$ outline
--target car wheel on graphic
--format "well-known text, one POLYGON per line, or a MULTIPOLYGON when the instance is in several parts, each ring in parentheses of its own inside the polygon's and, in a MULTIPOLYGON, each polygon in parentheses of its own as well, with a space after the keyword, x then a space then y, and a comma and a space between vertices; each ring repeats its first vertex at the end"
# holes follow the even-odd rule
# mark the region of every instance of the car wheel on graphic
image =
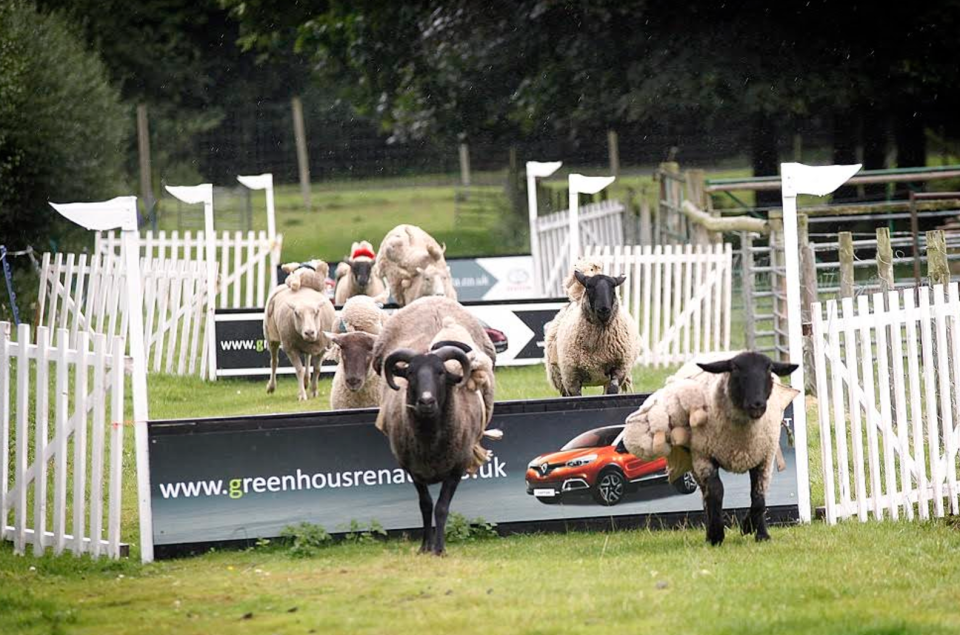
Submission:
POLYGON ((678 479, 672 483, 673 487, 681 494, 690 494, 696 491, 698 486, 692 472, 686 472, 678 479))
POLYGON ((612 506, 618 504, 623 498, 626 492, 627 483, 625 477, 619 470, 613 469, 609 469, 600 474, 594 487, 592 494, 594 499, 598 504, 606 506, 612 506))

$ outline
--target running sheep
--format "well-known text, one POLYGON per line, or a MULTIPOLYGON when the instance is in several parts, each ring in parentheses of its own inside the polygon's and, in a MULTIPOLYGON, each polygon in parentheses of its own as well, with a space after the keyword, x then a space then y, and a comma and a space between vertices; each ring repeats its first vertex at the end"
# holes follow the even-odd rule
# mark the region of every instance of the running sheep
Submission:
POLYGON ((281 264, 281 270, 288 274, 284 282, 291 290, 296 291, 302 286, 310 288, 322 293, 326 294, 326 282, 329 272, 329 265, 321 259, 314 259, 302 263, 296 262, 281 264))
POLYGON ((386 289, 380 277, 379 270, 376 264, 376 255, 371 244, 367 241, 354 242, 351 248, 349 257, 341 261, 336 270, 335 304, 341 306, 349 299, 355 296, 362 295, 370 296, 382 302, 386 301, 386 289))
POLYGON ((420 297, 435 295, 445 296, 455 300, 457 297, 444 256, 445 248, 426 232, 417 226, 402 224, 389 231, 381 243, 377 257, 377 267, 386 281, 390 293, 398 305, 405 306, 420 297))
POLYGON ((785 376, 796 370, 797 364, 774 362, 761 353, 745 352, 721 361, 686 365, 662 388, 649 397, 640 408, 626 419, 624 444, 632 454, 645 461, 667 456, 671 481, 690 470, 702 492, 707 521, 707 541, 718 546, 725 539, 722 512, 723 486, 719 476, 719 468, 735 473, 750 472, 751 510, 741 526, 744 534, 754 533, 757 541, 768 540, 765 500, 773 465, 778 458, 783 412, 799 392, 774 380, 774 375, 785 376))
POLYGON ((317 381, 322 360, 331 344, 323 332, 331 330, 335 316, 334 307, 326 296, 304 285, 295 291, 281 284, 270 294, 264 314, 263 331, 271 355, 271 370, 267 393, 273 393, 276 387, 276 373, 280 348, 284 351, 294 366, 298 380, 299 400, 303 401, 307 399, 305 383, 310 377, 310 365, 313 361, 313 371, 310 386, 310 396, 317 396, 317 381), (300 355, 306 355, 305 365, 300 355))
POLYGON ((386 314, 370 297, 361 295, 350 298, 341 309, 336 333, 326 334, 334 346, 327 358, 338 362, 331 388, 331 409, 375 407, 379 404, 381 385, 380 376, 372 369, 373 347, 386 319, 386 314))
POLYGON ((377 425, 386 435, 398 464, 410 474, 418 493, 423 523, 422 553, 443 554, 445 549, 444 531, 451 501, 462 477, 478 467, 477 447, 491 416, 495 387, 492 373, 482 379, 473 375, 473 363, 462 345, 451 340, 453 324, 444 320, 450 318, 467 333, 474 346, 464 345, 494 363, 496 355, 493 345, 479 322, 454 300, 440 296, 416 300, 393 315, 378 339, 374 349, 374 369, 382 373, 384 382, 377 425), (442 483, 439 499, 435 507, 427 485, 442 483), (470 390, 467 385, 472 380, 480 380, 476 390, 470 390), (396 381, 403 378, 405 385, 396 381))
MULTIPOLYGON (((573 272, 573 281, 567 287, 572 301, 558 312, 557 316, 545 326, 545 363, 549 382, 564 396, 580 396, 583 386, 604 385, 606 394, 615 394, 632 389, 631 371, 639 353, 638 327, 631 315, 620 307, 615 289, 625 281, 625 276, 612 277, 601 273, 588 275, 576 267, 573 272)), ((588 263, 581 260, 577 267, 586 267, 588 263)))

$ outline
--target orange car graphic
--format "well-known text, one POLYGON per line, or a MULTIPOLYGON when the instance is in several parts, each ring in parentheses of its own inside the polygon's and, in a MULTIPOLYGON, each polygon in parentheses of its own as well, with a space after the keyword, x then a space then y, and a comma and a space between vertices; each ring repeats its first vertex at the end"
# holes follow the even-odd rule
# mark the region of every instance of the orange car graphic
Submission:
MULTIPOLYGON (((620 503, 628 493, 647 483, 663 483, 667 477, 665 459, 643 461, 629 453, 622 442, 624 425, 615 425, 588 430, 571 440, 558 451, 538 456, 528 464, 526 474, 527 494, 535 496, 541 503, 552 504, 560 502, 565 496, 589 493, 597 504, 611 506, 620 503)), ((689 494, 696 491, 697 485, 691 474, 686 473, 672 484, 680 494, 689 494)))

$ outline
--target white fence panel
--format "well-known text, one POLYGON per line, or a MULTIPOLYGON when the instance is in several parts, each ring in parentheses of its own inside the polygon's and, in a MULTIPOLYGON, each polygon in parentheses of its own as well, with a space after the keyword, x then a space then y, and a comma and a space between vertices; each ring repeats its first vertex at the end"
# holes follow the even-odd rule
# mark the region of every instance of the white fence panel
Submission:
MULTIPOLYGON (((207 332, 203 318, 206 302, 206 263, 202 261, 159 258, 141 258, 141 271, 144 299, 144 341, 148 365, 152 362, 152 370, 169 374, 207 374, 207 338, 214 335, 207 332)), ((80 333, 126 336, 129 322, 122 259, 112 254, 97 256, 45 253, 42 261, 39 300, 38 323, 47 327, 54 336, 54 344, 59 345, 60 328, 67 333, 67 345, 74 349, 80 333)))
POLYGON ((69 546, 75 554, 121 556, 121 501, 123 462, 122 428, 133 416, 124 410, 124 337, 79 332, 74 346, 69 346, 69 329, 59 327, 54 338, 47 326, 38 326, 35 344, 31 343, 30 326, 21 323, 13 340, 9 323, 0 321, 0 367, 4 368, 0 383, 0 539, 13 541, 15 553, 24 554, 29 543, 35 555, 42 555, 48 547, 59 555, 69 546), (73 497, 67 495, 68 478, 73 480, 73 497), (112 405, 109 419, 105 416, 108 399, 112 405), (74 383, 74 398, 70 399, 69 383, 74 383), (92 373, 92 390, 88 391, 88 375, 92 373), (31 393, 35 396, 33 413, 30 408, 31 393), (51 380, 56 392, 50 399, 51 380), (32 511, 26 504, 33 497, 32 511), (104 519, 108 528, 104 537, 104 519), (93 443, 88 446, 88 433, 93 443))
MULTIPOLYGON (((242 308, 263 307, 270 291, 276 286, 277 274, 275 268, 269 264, 279 259, 283 237, 279 233, 272 240, 266 232, 217 232, 214 242, 219 271, 215 286, 218 297, 216 304, 218 308, 242 308)), ((142 235, 140 243, 141 257, 161 261, 203 261, 206 255, 206 237, 204 232, 185 232, 147 231, 142 235)), ((120 254, 121 244, 119 233, 112 231, 96 233, 96 254, 120 254)))
POLYGON ((586 247, 585 255, 599 259, 607 275, 627 275, 627 280, 619 289, 620 305, 632 315, 639 325, 641 348, 638 363, 648 366, 659 366, 683 362, 705 353, 724 352, 730 350, 730 333, 732 278, 732 248, 730 244, 717 245, 615 246, 586 247))
POLYGON ((873 519, 926 519, 960 512, 960 492, 957 485, 960 433, 960 289, 955 282, 948 286, 925 287, 859 297, 856 306, 850 297, 840 301, 841 312, 835 300, 813 304, 813 339, 827 519, 830 524, 855 515, 861 522, 873 519))
MULTIPOLYGON (((543 281, 543 288, 539 290, 542 295, 549 297, 559 297, 564 295, 562 283, 571 265, 569 255, 569 209, 536 218, 534 235, 531 240, 538 240, 540 261, 535 263, 539 274, 538 279, 543 281)), ((623 215, 626 208, 618 201, 603 201, 579 207, 581 253, 586 246, 595 245, 620 245, 623 241, 623 215)))

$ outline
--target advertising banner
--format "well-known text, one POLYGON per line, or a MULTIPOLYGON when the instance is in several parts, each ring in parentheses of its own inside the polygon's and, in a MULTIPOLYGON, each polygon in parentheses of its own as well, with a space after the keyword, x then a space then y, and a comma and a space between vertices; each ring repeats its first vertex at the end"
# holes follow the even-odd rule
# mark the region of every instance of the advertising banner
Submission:
POLYGON ((480 258, 448 258, 447 263, 450 269, 452 282, 460 301, 481 300, 516 300, 537 297, 537 291, 534 286, 533 267, 533 259, 531 255, 520 255, 480 258))
MULTIPOLYGON (((463 302, 464 306, 482 322, 497 349, 497 366, 527 365, 541 362, 543 358, 543 327, 566 302, 561 300, 534 300, 507 302, 463 302)), ((269 353, 263 335, 263 311, 259 309, 218 309, 215 316, 216 364, 218 377, 253 377, 270 375, 269 353)), ((294 370, 286 355, 281 352, 277 374, 293 374, 294 370)), ((333 373, 335 364, 324 364, 323 371, 333 373)), ((396 310, 388 305, 385 309, 390 312, 396 310)))
MULTIPOLYGON (((332 533, 347 531, 352 520, 365 525, 375 520, 388 530, 417 530, 422 526, 415 489, 406 473, 397 467, 386 438, 374 427, 376 409, 154 422, 149 423, 151 499, 156 554, 160 557, 215 544, 275 537, 287 526, 303 522, 317 523, 332 533)), ((646 395, 615 395, 504 402, 497 403, 491 427, 504 430, 502 441, 484 441, 494 456, 475 476, 466 476, 453 501, 451 511, 518 529, 548 529, 578 521, 612 524, 681 516, 702 511, 701 496, 689 479, 666 483, 663 461, 643 462, 625 452, 619 442, 625 418, 641 404, 646 395)), ((774 474, 766 503, 781 518, 796 518, 797 492, 796 465, 785 431, 781 442, 788 469, 774 474)), ((723 473, 726 509, 749 508, 749 476, 723 473)))

